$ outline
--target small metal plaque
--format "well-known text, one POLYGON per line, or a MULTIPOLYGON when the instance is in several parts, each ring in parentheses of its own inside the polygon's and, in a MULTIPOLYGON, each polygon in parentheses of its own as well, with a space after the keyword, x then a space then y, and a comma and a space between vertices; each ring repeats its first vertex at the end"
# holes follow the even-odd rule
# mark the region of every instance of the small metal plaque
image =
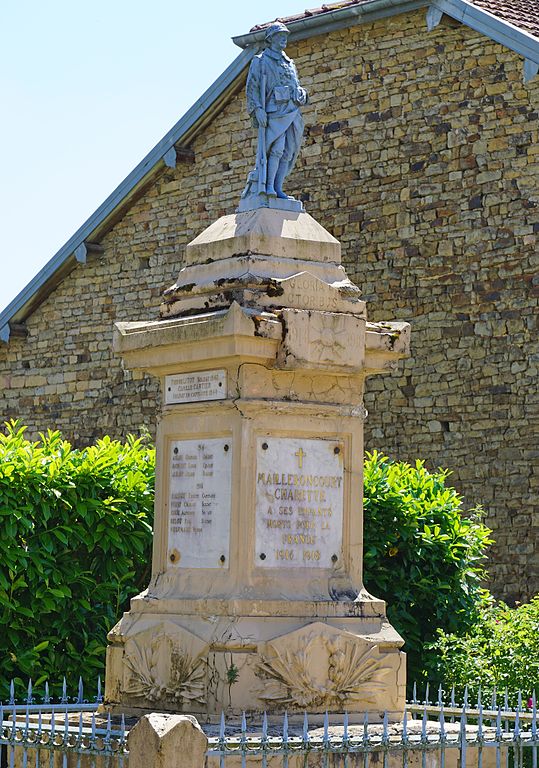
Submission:
POLYGON ((186 568, 228 568, 229 556, 231 497, 232 447, 231 438, 217 438, 173 441, 170 445, 169 470, 170 474, 168 555, 169 563, 186 568))
POLYGON ((210 370, 183 374, 169 375, 165 377, 165 404, 181 403, 225 399, 227 395, 226 378, 226 371, 222 369, 210 370))
POLYGON ((257 439, 256 498, 256 566, 263 568, 331 568, 341 557, 343 516, 344 478, 343 444, 336 440, 268 437, 257 439))

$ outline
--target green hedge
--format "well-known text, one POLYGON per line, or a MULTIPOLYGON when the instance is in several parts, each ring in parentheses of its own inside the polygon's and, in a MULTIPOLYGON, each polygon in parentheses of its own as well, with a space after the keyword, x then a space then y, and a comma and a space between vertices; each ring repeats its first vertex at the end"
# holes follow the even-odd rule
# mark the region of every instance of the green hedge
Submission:
POLYGON ((375 452, 366 456, 364 478, 364 578, 366 588, 373 594, 386 600, 389 620, 405 639, 409 682, 435 679, 439 671, 435 651, 427 652, 426 645, 436 640, 438 628, 459 634, 466 632, 477 621, 481 610, 489 601, 489 594, 484 588, 486 551, 491 542, 489 529, 482 524, 480 508, 463 513, 462 502, 455 489, 446 485, 448 470, 429 472, 420 460, 414 465, 393 461, 375 452))
POLYGON ((49 432, 36 442, 26 441, 23 428, 13 421, 0 436, 0 622, 7 630, 0 634, 1 684, 0 697, 5 697, 5 681, 12 677, 26 681, 32 675, 36 684, 47 678, 53 683, 61 682, 62 674, 76 683, 80 674, 93 689, 98 675, 103 672, 107 632, 118 619, 130 595, 147 585, 150 569, 151 522, 153 507, 154 451, 139 440, 130 437, 125 444, 105 438, 86 450, 74 450, 58 432, 49 432))
MULTIPOLYGON (((10 630, 0 635, 1 685, 13 675, 23 686, 30 675, 36 681, 58 682, 64 675, 75 682, 81 673, 87 685, 95 685, 96 676, 103 673, 106 635, 128 605, 129 597, 147 586, 149 580, 154 477, 154 450, 133 437, 124 444, 105 437, 90 448, 75 451, 58 432, 49 432, 34 443, 25 439, 23 427, 12 422, 0 436, 0 621, 10 630)), ((425 652, 425 645, 436 641, 438 627, 449 633, 461 634, 474 625, 488 599, 481 585, 484 558, 490 532, 481 524, 477 510, 464 517, 458 493, 446 485, 447 471, 428 472, 420 461, 413 467, 374 453, 365 462, 364 570, 366 587, 376 596, 387 600, 389 618, 405 639, 410 680, 440 673, 435 651, 425 652)))

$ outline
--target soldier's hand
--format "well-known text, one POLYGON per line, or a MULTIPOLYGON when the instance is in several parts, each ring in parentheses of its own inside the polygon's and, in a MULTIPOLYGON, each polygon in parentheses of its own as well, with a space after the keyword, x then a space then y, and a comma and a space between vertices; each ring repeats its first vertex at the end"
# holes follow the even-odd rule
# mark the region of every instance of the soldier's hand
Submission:
POLYGON ((295 101, 299 106, 303 106, 307 103, 308 99, 308 95, 306 90, 301 87, 299 87, 296 91, 295 97, 295 101))
POLYGON ((262 127, 266 127, 267 125, 267 115, 264 109, 260 108, 257 108, 255 112, 256 118, 259 126, 262 127))

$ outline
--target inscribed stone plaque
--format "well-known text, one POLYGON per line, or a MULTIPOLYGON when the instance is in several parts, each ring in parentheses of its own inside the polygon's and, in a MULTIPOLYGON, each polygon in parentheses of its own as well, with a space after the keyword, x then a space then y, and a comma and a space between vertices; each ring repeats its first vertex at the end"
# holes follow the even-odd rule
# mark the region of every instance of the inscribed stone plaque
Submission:
POLYGON ((189 568, 209 568, 228 567, 231 501, 232 440, 224 437, 211 439, 180 440, 170 443, 170 471, 168 559, 170 563, 189 568))
POLYGON ((257 439, 256 498, 256 545, 255 562, 258 567, 329 568, 341 557, 343 512, 343 445, 336 440, 268 437, 257 439))
POLYGON ((211 370, 182 374, 170 375, 165 377, 165 403, 167 404, 222 399, 226 398, 226 371, 222 369, 211 370))

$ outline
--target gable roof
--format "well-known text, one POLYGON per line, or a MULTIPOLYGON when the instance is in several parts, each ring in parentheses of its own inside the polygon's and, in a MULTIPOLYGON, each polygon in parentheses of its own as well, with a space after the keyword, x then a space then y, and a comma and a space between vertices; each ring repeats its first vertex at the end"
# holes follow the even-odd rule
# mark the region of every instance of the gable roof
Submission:
MULTIPOLYGON (((85 263, 88 251, 100 250, 99 242, 165 166, 174 167, 179 160, 189 159, 189 144, 195 136, 224 106, 234 93, 253 55, 259 51, 267 24, 255 26, 248 34, 232 38, 244 50, 78 230, 0 314, 0 340, 7 343, 12 335, 24 334, 24 321, 33 312, 76 265, 85 263)), ((524 56, 524 79, 537 75, 539 68, 539 0, 419 0, 341 0, 283 19, 289 25, 292 40, 296 40, 422 8, 427 8, 427 26, 429 30, 436 26, 444 13, 524 56)))
MULTIPOLYGON (((539 0, 470 0, 470 3, 532 35, 539 38, 539 0)), ((279 17, 279 20, 287 24, 316 16, 326 16, 344 8, 368 4, 371 0, 340 0, 340 2, 326 3, 317 8, 308 9, 303 12, 285 17, 279 17)), ((272 22, 266 23, 254 26, 250 31, 254 32, 264 29, 272 22)))

